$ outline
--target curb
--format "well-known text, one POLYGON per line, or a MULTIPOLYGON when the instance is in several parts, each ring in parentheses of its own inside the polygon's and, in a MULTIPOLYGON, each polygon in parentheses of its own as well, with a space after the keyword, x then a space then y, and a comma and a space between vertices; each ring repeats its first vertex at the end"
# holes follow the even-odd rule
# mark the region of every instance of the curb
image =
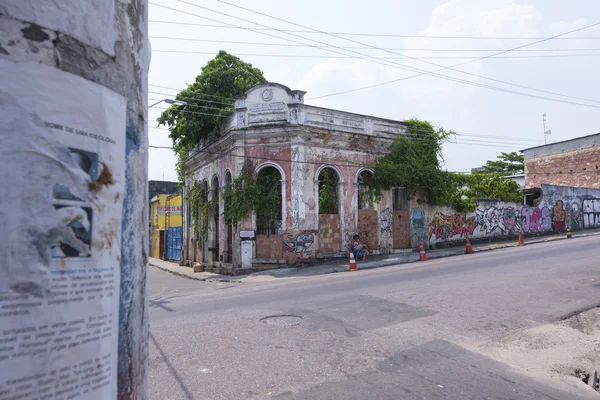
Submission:
MULTIPOLYGON (((244 283, 244 281, 239 279, 237 280, 221 278, 205 278, 195 277, 167 268, 149 262, 149 265, 174 275, 193 280, 208 282, 210 282, 244 283)), ((362 267, 358 264, 358 270, 365 270, 374 269, 410 263, 419 262, 419 259, 400 261, 396 260, 374 266, 362 267)), ((486 252, 501 249, 517 247, 517 244, 512 243, 488 248, 474 249, 474 253, 486 252)), ((525 243, 525 246, 567 239, 566 237, 561 236, 549 238, 534 240, 525 243)), ((339 267, 329 271, 313 275, 311 276, 316 276, 342 272, 349 272, 348 267, 339 267)), ((457 253, 436 256, 435 254, 428 256, 430 260, 437 259, 446 258, 455 256, 464 255, 464 252, 455 252, 457 253)), ((600 232, 596 232, 584 234, 574 235, 571 239, 574 239, 595 236, 599 236, 600 232)), ((306 276, 296 276, 299 277, 307 277, 312 275, 308 275, 306 276)), ((289 276, 285 278, 294 278, 294 276, 289 276)))
MULTIPOLYGON (((409 260, 402 262, 397 262, 397 261, 375 266, 361 268, 359 264, 358 270, 364 270, 380 268, 397 265, 419 262, 417 258, 416 260, 409 260)), ((502 249, 517 247, 517 244, 510 243, 512 244, 501 245, 494 247, 479 249, 474 249, 474 253, 485 252, 502 249)), ((556 237, 525 242, 525 246, 561 240, 567 240, 568 238, 560 236, 561 237, 556 237)), ((462 255, 464 255, 464 252, 456 252, 458 253, 437 256, 434 254, 430 256, 428 254, 429 260, 445 258, 462 255)), ((572 239, 574 239, 595 236, 599 236, 600 232, 595 232, 593 233, 581 234, 572 236, 572 239)), ((327 274, 332 272, 327 272, 319 275, 327 274)), ((349 271, 346 268, 344 272, 349 271)), ((343 272, 335 270, 334 272, 343 272)))
POLYGON ((149 265, 156 268, 169 273, 173 275, 185 278, 192 280, 208 282, 216 282, 239 283, 244 283, 239 280, 230 280, 222 278, 204 278, 191 276, 174 270, 157 265, 152 263, 153 262, 148 262, 149 265))

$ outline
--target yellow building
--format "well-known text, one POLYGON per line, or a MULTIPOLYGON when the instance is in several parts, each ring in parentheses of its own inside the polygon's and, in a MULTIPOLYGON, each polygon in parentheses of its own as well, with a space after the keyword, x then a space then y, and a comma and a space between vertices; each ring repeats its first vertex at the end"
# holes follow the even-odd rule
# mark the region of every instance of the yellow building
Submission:
POLYGON ((181 251, 182 241, 182 196, 179 194, 168 195, 164 194, 158 195, 151 199, 151 223, 152 229, 150 254, 151 252, 151 257, 163 259, 175 260, 179 260, 181 251))

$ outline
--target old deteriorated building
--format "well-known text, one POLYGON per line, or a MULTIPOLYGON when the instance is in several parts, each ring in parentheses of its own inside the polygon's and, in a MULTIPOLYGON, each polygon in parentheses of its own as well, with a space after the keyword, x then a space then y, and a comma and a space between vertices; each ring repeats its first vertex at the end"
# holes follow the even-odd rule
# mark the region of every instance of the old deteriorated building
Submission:
POLYGON ((406 125, 401 122, 312 106, 304 104, 304 92, 290 89, 277 83, 267 83, 253 87, 235 100, 235 109, 223 125, 218 139, 200 146, 199 151, 185 164, 185 204, 183 261, 188 264, 200 263, 224 272, 286 264, 310 263, 325 257, 346 256, 351 237, 357 233, 375 252, 391 253, 411 247, 408 200, 404 191, 400 189, 385 192, 376 203, 365 186, 374 172, 369 168, 377 158, 391 151, 394 137, 406 134, 406 125), (273 188, 280 196, 275 220, 261 220, 254 214, 247 216, 234 228, 227 226, 223 218, 223 192, 240 173, 246 160, 251 161, 254 176, 268 175, 277 177, 273 188), (211 206, 207 238, 194 233, 188 196, 194 184, 206 194, 211 206), (334 181, 335 203, 326 210, 319 210, 320 187, 326 175, 334 181))
POLYGON ((586 188, 600 188, 600 133, 595 134, 523 150, 525 170, 525 188, 540 188, 542 184, 551 185, 557 185, 586 188))

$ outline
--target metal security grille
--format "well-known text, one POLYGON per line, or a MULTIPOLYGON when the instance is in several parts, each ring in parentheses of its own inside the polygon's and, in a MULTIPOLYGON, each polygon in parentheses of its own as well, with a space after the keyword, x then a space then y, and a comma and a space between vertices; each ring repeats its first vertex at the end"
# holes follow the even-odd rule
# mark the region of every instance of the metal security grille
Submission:
POLYGON ((392 190, 393 202, 393 209, 400 211, 405 211, 409 210, 408 193, 406 188, 396 188, 392 190))

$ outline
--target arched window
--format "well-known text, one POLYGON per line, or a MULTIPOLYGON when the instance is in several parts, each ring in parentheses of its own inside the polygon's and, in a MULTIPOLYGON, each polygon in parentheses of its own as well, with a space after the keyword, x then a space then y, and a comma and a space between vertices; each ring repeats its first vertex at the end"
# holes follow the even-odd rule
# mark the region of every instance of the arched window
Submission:
POLYGON ((272 166, 267 166, 259 171, 256 177, 257 183, 258 195, 261 199, 256 209, 256 213, 257 233, 264 235, 276 234, 282 223, 282 195, 281 174, 278 169, 272 166))
POLYGON ((332 168, 325 167, 321 170, 318 177, 319 214, 339 214, 338 185, 339 181, 339 177, 336 171, 332 168))
POLYGON ((371 185, 373 178, 373 173, 367 170, 363 170, 359 175, 357 180, 358 188, 358 210, 367 209, 373 209, 374 203, 374 197, 373 192, 370 185, 371 185))
POLYGON ((216 249, 216 255, 220 254, 219 253, 219 221, 220 217, 219 208, 220 197, 219 188, 219 181, 218 176, 215 175, 212 180, 211 188, 212 192, 211 196, 212 200, 212 210, 211 210, 213 221, 213 231, 214 233, 213 238, 215 243, 214 245, 216 249))
POLYGON ((228 169, 225 174, 224 183, 224 189, 226 189, 230 187, 232 183, 232 176, 230 171, 228 169))

